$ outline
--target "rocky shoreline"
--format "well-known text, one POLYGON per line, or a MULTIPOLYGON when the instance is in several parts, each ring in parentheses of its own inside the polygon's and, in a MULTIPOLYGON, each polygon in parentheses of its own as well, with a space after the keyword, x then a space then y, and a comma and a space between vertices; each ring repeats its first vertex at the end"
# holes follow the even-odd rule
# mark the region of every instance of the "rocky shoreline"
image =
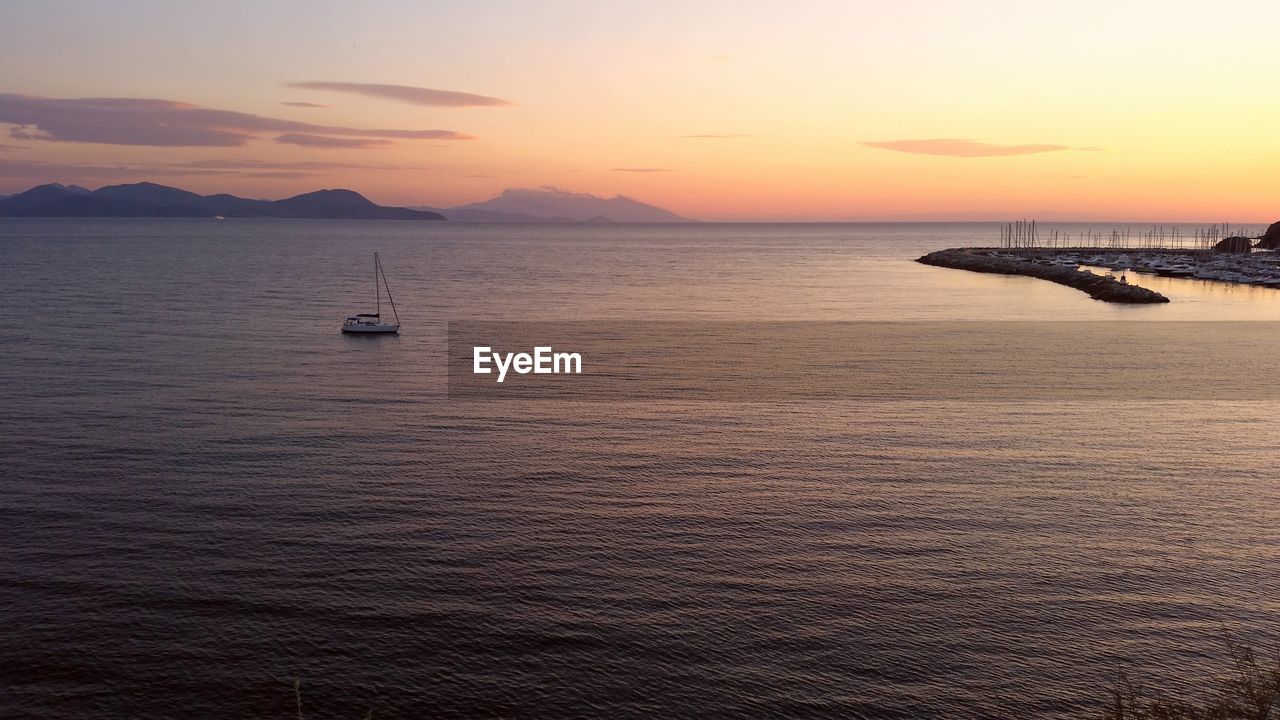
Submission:
POLYGON ((1171 301, 1160 292, 1121 282, 1110 276, 1105 276, 1063 265, 1042 265, 1027 259, 993 255, 990 248, 955 248, 931 252, 917 259, 921 264, 978 272, 1026 276, 1050 281, 1086 292, 1092 298, 1107 302, 1134 304, 1166 303, 1171 301))

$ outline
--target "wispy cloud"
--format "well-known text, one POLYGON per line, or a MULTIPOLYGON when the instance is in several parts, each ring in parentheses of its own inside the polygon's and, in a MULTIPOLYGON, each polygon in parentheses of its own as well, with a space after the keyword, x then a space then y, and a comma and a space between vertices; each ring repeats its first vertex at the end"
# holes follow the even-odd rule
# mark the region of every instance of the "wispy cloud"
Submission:
POLYGON ((280 103, 281 104, 287 106, 303 108, 330 108, 331 106, 323 104, 307 102, 293 101, 285 101, 280 103))
POLYGON ((402 170, 423 170, 418 166, 408 166, 343 162, 311 161, 268 161, 249 159, 207 159, 177 163, 167 163, 162 166, 173 168, 222 169, 253 171, 268 169, 275 170, 304 171, 321 171, 339 169, 402 170))
POLYGON ((865 141, 860 144, 868 147, 912 154, 958 157, 962 158, 1027 155, 1068 150, 1068 146, 1056 144, 1001 145, 965 139, 917 139, 911 140, 877 141, 865 141))
POLYGON ((689 134, 689 135, 678 136, 685 139, 730 139, 749 138, 754 136, 747 134, 689 134))
POLYGON ((615 172, 638 173, 655 173, 674 172, 674 170, 669 168, 647 167, 617 167, 612 169, 615 172))
POLYGON ((23 181, 27 184, 52 181, 67 182, 88 182, 94 180, 112 182, 135 179, 150 179, 168 177, 222 176, 295 179, 311 176, 314 172, 301 170, 273 170, 255 171, 231 169, 184 167, 172 165, 135 164, 101 164, 57 163, 41 161, 16 161, 0 160, 0 178, 9 178, 23 181))
POLYGON ((113 182, 156 178, 220 176, 249 178, 298 179, 321 175, 329 171, 356 169, 381 171, 420 170, 424 168, 404 166, 313 161, 277 162, 250 160, 205 160, 170 163, 97 164, 93 163, 60 163, 44 161, 20 161, 0 159, 0 177, 22 181, 26 184, 51 181, 68 182, 113 182))
POLYGON ((510 106, 515 104, 507 100, 477 94, 392 84, 311 81, 288 83, 285 87, 300 89, 346 93, 389 100, 416 105, 447 107, 510 106))
POLYGON ((305 147, 343 149, 367 149, 381 147, 391 144, 391 140, 371 138, 345 138, 299 133, 289 133, 275 138, 275 142, 305 147))
POLYGON ((62 99, 0 93, 0 122, 18 126, 10 129, 10 135, 16 139, 50 141, 174 147, 228 147, 241 146, 267 133, 295 133, 399 139, 439 139, 454 140, 473 139, 469 135, 449 130, 365 129, 340 126, 325 126, 231 111, 205 108, 168 100, 124 98, 96 98, 62 99))

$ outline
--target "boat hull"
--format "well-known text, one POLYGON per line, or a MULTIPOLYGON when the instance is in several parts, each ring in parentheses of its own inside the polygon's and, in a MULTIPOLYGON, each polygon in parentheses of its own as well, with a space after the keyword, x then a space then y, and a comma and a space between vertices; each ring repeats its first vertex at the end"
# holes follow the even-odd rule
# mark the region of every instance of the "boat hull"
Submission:
POLYGON ((397 334, 400 326, 397 324, 362 324, 356 325, 344 325, 341 329, 342 333, 357 334, 397 334))

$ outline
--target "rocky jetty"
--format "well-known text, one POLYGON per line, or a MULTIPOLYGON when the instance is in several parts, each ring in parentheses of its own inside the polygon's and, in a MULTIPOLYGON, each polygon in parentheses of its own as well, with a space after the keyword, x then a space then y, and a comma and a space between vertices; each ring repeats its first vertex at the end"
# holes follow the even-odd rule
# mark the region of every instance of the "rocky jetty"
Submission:
POLYGON ((917 259, 921 264, 988 273, 1026 276, 1046 280, 1084 291, 1093 298, 1107 302, 1136 304, 1169 302, 1168 297, 1149 289, 1120 282, 1109 276, 1104 276, 1062 265, 1044 265, 1026 259, 997 255, 990 249, 959 248, 936 251, 917 259))

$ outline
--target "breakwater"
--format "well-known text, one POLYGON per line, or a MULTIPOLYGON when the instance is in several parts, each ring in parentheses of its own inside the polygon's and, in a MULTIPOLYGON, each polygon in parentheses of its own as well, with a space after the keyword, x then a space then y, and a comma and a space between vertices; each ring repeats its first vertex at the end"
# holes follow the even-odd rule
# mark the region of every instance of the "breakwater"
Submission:
POLYGON ((1027 259, 993 254, 991 249, 958 248, 931 252, 917 259, 921 263, 934 266, 989 273, 1026 276, 1050 281, 1086 292, 1090 297, 1107 302, 1140 304, 1145 303, 1166 303, 1170 300, 1159 292, 1118 281, 1114 277, 1098 275, 1088 271, 1062 265, 1042 265, 1027 259))

